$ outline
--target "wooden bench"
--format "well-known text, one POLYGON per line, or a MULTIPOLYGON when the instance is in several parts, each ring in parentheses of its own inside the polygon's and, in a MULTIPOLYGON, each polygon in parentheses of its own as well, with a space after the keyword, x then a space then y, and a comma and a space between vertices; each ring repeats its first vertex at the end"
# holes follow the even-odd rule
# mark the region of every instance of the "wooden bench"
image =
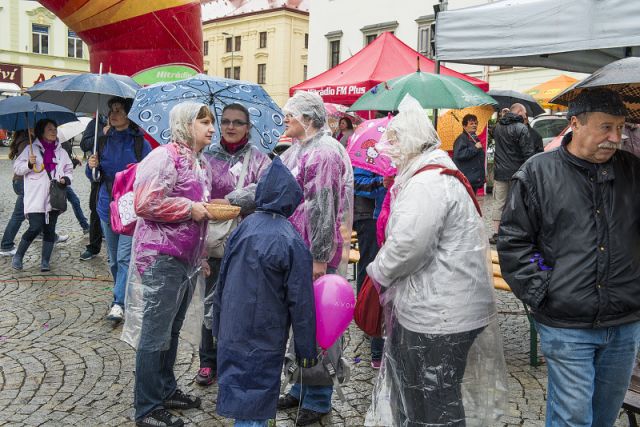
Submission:
MULTIPOLYGON (((529 323, 530 345, 529 357, 530 361, 530 366, 539 366, 540 362, 538 356, 538 336, 537 331, 535 328, 534 320, 526 304, 522 303, 529 323)), ((494 289, 511 292, 511 289, 502 276, 499 263, 498 255, 496 251, 492 249, 491 256, 493 271, 494 289)))
POLYGON ((640 363, 636 363, 632 376, 630 386, 626 394, 622 407, 628 417, 630 427, 638 427, 638 423, 636 418, 636 414, 640 414, 640 363))

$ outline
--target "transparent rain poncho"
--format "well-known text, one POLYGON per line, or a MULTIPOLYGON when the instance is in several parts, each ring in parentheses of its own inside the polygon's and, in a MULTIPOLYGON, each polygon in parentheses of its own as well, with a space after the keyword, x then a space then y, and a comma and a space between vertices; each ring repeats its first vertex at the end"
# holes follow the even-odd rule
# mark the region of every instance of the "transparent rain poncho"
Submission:
POLYGON ((445 152, 437 149, 439 142, 432 126, 421 107, 408 102, 401 105, 400 112, 388 129, 392 129, 389 141, 393 150, 389 153, 400 166, 392 194, 390 215, 386 231, 386 241, 375 259, 367 268, 368 274, 380 289, 380 299, 385 311, 385 344, 382 364, 373 393, 373 399, 364 424, 372 426, 487 426, 495 422, 505 411, 508 398, 505 362, 497 320, 489 248, 482 220, 465 188, 455 177, 432 170, 413 176, 418 169, 430 164, 439 164, 451 169, 457 168, 445 152))
POLYGON ((250 143, 248 143, 236 153, 230 154, 218 143, 208 149, 204 156, 211 168, 214 178, 211 193, 211 199, 219 199, 226 198, 232 205, 241 206, 241 216, 245 216, 255 211, 255 193, 258 181, 269 166, 271 161, 268 155, 263 153, 250 143), (246 156, 250 156, 244 181, 240 188, 236 190, 243 166, 243 162, 246 156))
POLYGON ((304 200, 289 219, 309 247, 314 261, 327 263, 329 268, 337 268, 344 276, 348 264, 353 215, 353 171, 346 149, 331 136, 326 121, 326 115, 322 101, 318 95, 305 92, 297 92, 286 104, 283 111, 297 119, 305 128, 306 137, 302 140, 294 140, 292 146, 281 155, 282 160, 296 178, 303 190, 304 200))
MULTIPOLYGON (((172 322, 165 319, 173 319, 184 304, 188 305, 194 293, 199 276, 202 260, 206 258, 206 243, 207 221, 197 222, 191 219, 191 203, 208 201, 212 178, 210 167, 201 154, 193 151, 194 123, 202 104, 187 102, 175 106, 170 115, 172 142, 155 149, 138 165, 134 187, 135 207, 138 219, 133 238, 131 263, 125 303, 125 322, 121 338, 135 348, 151 351, 165 350, 169 347, 172 322)), ((202 318, 192 326, 199 329, 202 318)), ((195 304, 202 313, 201 304, 195 304)))

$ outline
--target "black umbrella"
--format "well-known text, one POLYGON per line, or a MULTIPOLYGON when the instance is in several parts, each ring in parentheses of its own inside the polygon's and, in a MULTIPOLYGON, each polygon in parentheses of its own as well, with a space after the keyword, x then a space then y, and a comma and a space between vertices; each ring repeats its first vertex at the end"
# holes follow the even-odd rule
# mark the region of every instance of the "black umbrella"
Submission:
POLYGON ((640 57, 629 57, 611 63, 597 70, 592 74, 583 80, 571 86, 550 101, 555 104, 566 105, 578 95, 583 90, 594 88, 607 88, 616 92, 620 95, 628 113, 626 120, 629 122, 640 123, 640 57))
POLYGON ((486 93, 494 98, 498 102, 497 111, 500 111, 504 108, 510 108, 515 103, 519 103, 525 106, 528 117, 533 117, 545 113, 545 111, 537 102, 534 98, 530 95, 512 90, 491 90, 486 93))

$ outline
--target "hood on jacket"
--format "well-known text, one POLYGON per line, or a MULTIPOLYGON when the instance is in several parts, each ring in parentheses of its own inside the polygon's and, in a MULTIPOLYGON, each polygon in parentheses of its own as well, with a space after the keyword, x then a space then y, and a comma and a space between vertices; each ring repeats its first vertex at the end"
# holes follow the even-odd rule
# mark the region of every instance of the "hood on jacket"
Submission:
POLYGON ((279 157, 275 157, 270 165, 258 182, 256 193, 256 206, 258 210, 279 214, 288 218, 292 215, 302 200, 303 192, 299 184, 286 166, 282 162, 279 157))
POLYGON ((524 119, 520 116, 516 114, 509 112, 504 116, 500 119, 499 123, 503 125, 509 125, 515 123, 524 123, 524 119))

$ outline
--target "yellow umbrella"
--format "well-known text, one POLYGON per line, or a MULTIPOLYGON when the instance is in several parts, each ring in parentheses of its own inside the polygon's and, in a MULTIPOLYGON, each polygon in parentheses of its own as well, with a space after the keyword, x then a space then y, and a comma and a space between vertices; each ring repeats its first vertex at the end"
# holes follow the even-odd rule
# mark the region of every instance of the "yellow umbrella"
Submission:
POLYGON ((442 144, 441 149, 448 151, 453 150, 453 146, 456 139, 463 131, 462 122, 463 117, 467 114, 474 114, 478 119, 478 123, 477 134, 479 135, 483 132, 495 110, 491 105, 469 107, 459 110, 450 110, 439 116, 437 126, 437 131, 440 137, 442 144))
POLYGON ((559 106, 555 104, 551 104, 549 101, 579 80, 566 75, 562 75, 524 91, 524 92, 534 97, 539 104, 544 108, 558 108, 559 106))

